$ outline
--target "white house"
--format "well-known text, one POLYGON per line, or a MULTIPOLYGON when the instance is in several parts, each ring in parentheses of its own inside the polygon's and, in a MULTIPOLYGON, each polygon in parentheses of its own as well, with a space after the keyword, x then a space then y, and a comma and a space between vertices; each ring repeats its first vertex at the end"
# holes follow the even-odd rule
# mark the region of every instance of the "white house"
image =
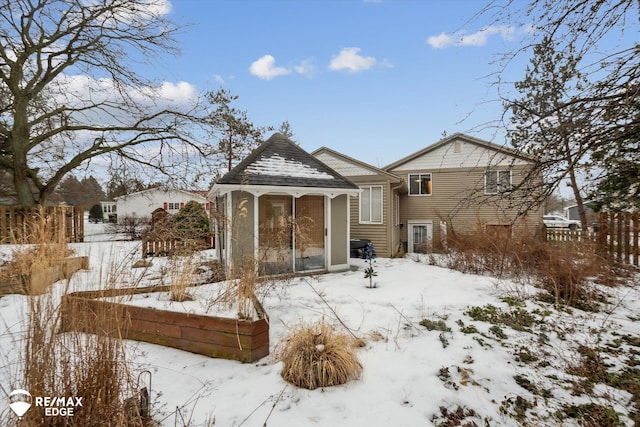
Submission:
POLYGON ((115 201, 101 201, 100 204, 102 209, 103 215, 103 221, 115 222, 117 211, 117 206, 115 201))
POLYGON ((117 217, 119 222, 124 217, 147 217, 150 219, 153 211, 161 207, 170 214, 176 214, 188 201, 195 201, 201 204, 206 211, 210 212, 210 202, 205 198, 206 193, 182 190, 170 190, 154 188, 114 198, 116 205, 117 217))

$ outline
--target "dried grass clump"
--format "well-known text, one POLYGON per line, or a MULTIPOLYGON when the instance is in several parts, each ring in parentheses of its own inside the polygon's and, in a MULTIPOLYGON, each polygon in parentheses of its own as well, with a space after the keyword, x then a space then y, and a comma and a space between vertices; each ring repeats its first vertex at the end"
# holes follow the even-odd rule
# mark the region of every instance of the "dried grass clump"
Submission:
POLYGON ((294 329, 279 349, 276 350, 276 358, 285 364, 281 373, 284 380, 296 386, 312 390, 321 387, 328 387, 342 384, 360 377, 362 371, 362 367, 354 351, 354 341, 353 337, 338 332, 334 326, 321 321, 314 324, 300 326, 294 329))
MULTIPOLYGON (((120 339, 83 333, 83 321, 70 324, 68 333, 58 333, 61 322, 61 308, 57 296, 50 291, 42 295, 29 297, 26 334, 21 362, 22 370, 19 382, 34 396, 62 396, 82 398, 82 407, 76 407, 73 417, 43 417, 42 408, 33 408, 25 414, 20 425, 27 427, 43 426, 52 427, 62 425, 96 427, 109 425, 118 427, 143 426, 142 418, 128 415, 123 402, 126 397, 135 393, 135 385, 127 362, 124 342, 120 339)), ((115 308, 110 310, 100 310, 90 321, 105 330, 118 330, 121 326, 122 314, 115 308)))
POLYGON ((194 271, 194 262, 192 258, 173 258, 170 266, 169 273, 171 283, 170 286, 170 300, 176 302, 193 301, 193 298, 187 289, 195 284, 194 271))
POLYGON ((25 233, 16 242, 16 248, 12 252, 11 259, 3 265, 2 271, 0 271, 0 279, 4 282, 15 282, 20 283, 25 292, 29 294, 40 294, 46 291, 46 286, 41 279, 46 278, 52 267, 60 267, 65 259, 72 254, 63 236, 56 234, 53 226, 45 217, 35 216, 25 223, 25 233), (33 280, 34 275, 38 275, 40 280, 33 280))

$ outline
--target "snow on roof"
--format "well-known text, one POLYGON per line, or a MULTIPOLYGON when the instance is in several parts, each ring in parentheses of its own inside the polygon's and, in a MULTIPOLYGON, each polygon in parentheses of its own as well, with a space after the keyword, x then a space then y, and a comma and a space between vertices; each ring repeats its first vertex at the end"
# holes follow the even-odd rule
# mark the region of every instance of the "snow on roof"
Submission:
POLYGON ((300 178, 335 179, 332 175, 321 171, 303 163, 298 161, 287 159, 276 153, 268 157, 257 160, 246 168, 246 172, 259 175, 278 176, 284 176, 300 178))

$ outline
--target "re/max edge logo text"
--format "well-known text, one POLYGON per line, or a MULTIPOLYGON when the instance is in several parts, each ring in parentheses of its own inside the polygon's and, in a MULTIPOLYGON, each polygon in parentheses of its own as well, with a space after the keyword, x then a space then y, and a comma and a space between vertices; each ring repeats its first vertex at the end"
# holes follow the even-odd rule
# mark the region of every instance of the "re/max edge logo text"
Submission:
POLYGON ((35 406, 44 408, 44 416, 73 416, 76 409, 83 406, 82 397, 35 397, 34 400, 35 406))

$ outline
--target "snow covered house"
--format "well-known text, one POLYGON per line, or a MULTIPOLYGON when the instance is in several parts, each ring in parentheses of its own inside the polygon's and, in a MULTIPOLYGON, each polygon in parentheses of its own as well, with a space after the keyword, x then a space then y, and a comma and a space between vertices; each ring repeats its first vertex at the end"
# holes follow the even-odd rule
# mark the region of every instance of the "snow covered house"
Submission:
POLYGON ((209 193, 209 200, 215 200, 220 215, 217 219, 216 235, 218 258, 224 261, 227 272, 238 274, 241 268, 253 268, 253 262, 260 275, 266 275, 290 272, 333 271, 349 269, 350 202, 348 197, 358 195, 361 189, 281 134, 276 133, 263 143, 234 168, 215 183, 209 193))
POLYGON ((114 198, 118 221, 126 217, 143 217, 151 219, 152 212, 161 207, 170 214, 175 214, 188 202, 193 200, 201 204, 206 211, 210 212, 210 203, 201 192, 181 190, 173 190, 158 188, 153 188, 121 196, 114 198))

